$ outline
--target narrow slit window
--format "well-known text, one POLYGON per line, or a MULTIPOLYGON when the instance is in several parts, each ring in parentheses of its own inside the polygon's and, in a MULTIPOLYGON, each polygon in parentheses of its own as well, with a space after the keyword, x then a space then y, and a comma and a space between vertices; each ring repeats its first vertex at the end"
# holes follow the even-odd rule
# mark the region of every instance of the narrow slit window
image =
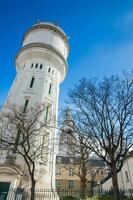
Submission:
POLYGON ((46 105, 45 114, 45 121, 48 121, 50 118, 50 109, 51 111, 50 107, 51 107, 49 104, 47 107, 46 105))
POLYGON ((32 69, 34 64, 32 62, 31 67, 32 69))
POLYGON ((48 153, 49 137, 49 133, 47 133, 43 135, 42 139, 42 143, 41 156, 43 158, 45 154, 45 158, 48 153))
POLYGON ((129 178, 128 173, 126 170, 125 173, 126 182, 129 182, 129 178))
POLYGON ((52 90, 52 83, 50 83, 49 88, 49 94, 51 94, 52 90))
POLYGON ((29 87, 32 88, 34 83, 35 79, 36 78, 32 77, 29 87))
POLYGON ((16 152, 20 138, 21 132, 20 128, 17 132, 16 139, 15 137, 15 142, 14 146, 13 153, 17 153, 16 152))
POLYGON ((40 69, 42 69, 43 65, 41 63, 40 65, 40 69))
POLYGON ((36 68, 38 68, 38 62, 35 67, 36 68))
POLYGON ((27 110, 28 105, 29 103, 29 99, 26 99, 25 102, 23 109, 24 114, 27 110))
POLYGON ((49 74, 51 70, 51 69, 50 67, 48 70, 49 74))
POLYGON ((49 112, 49 105, 48 107, 47 105, 46 110, 45 120, 48 120, 49 112))

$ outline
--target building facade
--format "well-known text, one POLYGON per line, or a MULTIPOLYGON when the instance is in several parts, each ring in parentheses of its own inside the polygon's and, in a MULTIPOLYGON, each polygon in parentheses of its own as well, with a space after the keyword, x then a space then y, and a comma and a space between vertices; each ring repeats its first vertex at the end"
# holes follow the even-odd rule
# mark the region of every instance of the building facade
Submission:
MULTIPOLYGON (((22 107, 25 109, 32 107, 37 104, 46 104, 47 115, 52 115, 56 120, 58 116, 58 106, 59 88, 60 84, 64 79, 67 73, 67 60, 69 49, 68 39, 64 31, 58 26, 52 23, 44 22, 40 22, 35 24, 29 29, 28 29, 24 35, 22 43, 22 47, 19 51, 16 56, 16 69, 17 73, 14 81, 10 90, 5 104, 6 109, 10 104, 14 104, 15 106, 22 107)), ((30 188, 30 181, 25 174, 26 167, 23 159, 16 159, 14 163, 6 163, 6 154, 1 154, 0 163, 0 187, 10 188, 23 187, 30 188)), ((40 188, 44 188, 48 189, 55 188, 55 172, 56 152, 49 152, 47 165, 43 167, 38 165, 37 175, 38 179, 36 187, 40 188)), ((53 130, 48 130, 49 134, 50 144, 51 145, 49 148, 53 149, 54 143, 56 136, 56 129, 51 129, 53 130)))
MULTIPOLYGON (((73 157, 57 155, 56 160, 56 185, 57 189, 58 187, 62 189, 80 189, 81 183, 79 176, 78 176, 71 171, 71 166, 73 165, 75 157, 73 157), (69 169, 70 167, 70 171, 69 169)), ((105 165, 103 161, 98 159, 92 160, 91 161, 91 167, 87 176, 87 190, 90 190, 91 192, 92 187, 97 185, 100 180, 100 182, 109 174, 107 174, 105 165)), ((78 161, 76 167, 79 168, 78 161)))
MULTIPOLYGON (((117 177, 118 175, 118 184, 120 189, 123 190, 129 190, 133 191, 133 166, 132 168, 133 164, 133 151, 131 151, 124 162, 123 166, 121 170, 118 174, 117 177)), ((102 185, 102 189, 105 190, 111 190, 113 188, 112 183, 112 179, 110 175, 109 177, 104 180, 103 179, 102 185)))

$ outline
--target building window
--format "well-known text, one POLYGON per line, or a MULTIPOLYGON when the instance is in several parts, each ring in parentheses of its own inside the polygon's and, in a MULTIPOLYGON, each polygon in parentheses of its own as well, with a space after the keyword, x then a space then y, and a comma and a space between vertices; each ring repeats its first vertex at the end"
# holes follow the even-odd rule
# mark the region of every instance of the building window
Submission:
POLYGON ((49 143, 49 133, 45 133, 42 137, 42 146, 41 153, 41 157, 43 160, 45 156, 45 160, 47 160, 48 151, 49 143))
POLYGON ((56 176, 62 175, 61 174, 61 168, 57 167, 56 170, 56 176))
POLYGON ((40 65, 40 69, 42 69, 43 65, 41 63, 40 65))
POLYGON ((28 105, 29 103, 29 99, 26 99, 25 102, 23 109, 24 114, 27 110, 28 105))
POLYGON ((54 70, 52 70, 52 75, 54 75, 54 70))
POLYGON ((56 180, 56 186, 58 189, 61 185, 61 181, 57 179, 56 180))
POLYGON ((18 147, 19 140, 20 140, 21 131, 20 128, 17 132, 16 139, 15 137, 15 142, 14 146, 13 153, 16 153, 16 151, 18 147))
POLYGON ((49 107, 47 105, 46 110, 46 114, 45 119, 48 120, 49 111, 49 107))
POLYGON ((35 67, 36 68, 38 68, 38 62, 35 67))
POLYGON ((101 171, 101 175, 103 175, 103 171, 101 171))
POLYGON ((69 183, 68 187, 70 188, 74 188, 74 181, 73 180, 69 180, 69 183))
POLYGON ((32 77, 29 87, 30 88, 32 88, 34 83, 35 78, 33 77, 32 77))
POLYGON ((93 177, 95 175, 95 171, 93 170, 91 170, 91 176, 93 177))
POLYGON ((62 162, 62 158, 61 157, 57 157, 57 163, 61 163, 62 162))
POLYGON ((51 94, 52 92, 52 83, 51 84, 50 82, 49 89, 48 93, 51 94))
POLYGON ((74 174, 72 168, 69 168, 69 176, 74 176, 74 174))
POLYGON ((51 69, 52 68, 48 68, 48 72, 50 73, 51 69))
POLYGON ((32 62, 31 67, 32 69, 34 64, 32 62))
POLYGON ((75 161, 73 160, 75 159, 71 158, 69 160, 71 164, 75 161))
POLYGON ((45 114, 45 119, 46 121, 49 120, 50 116, 50 108, 51 106, 49 104, 47 107, 46 105, 45 114))
POLYGON ((125 176, 126 182, 129 182, 129 178, 128 173, 129 172, 125 171, 125 176))

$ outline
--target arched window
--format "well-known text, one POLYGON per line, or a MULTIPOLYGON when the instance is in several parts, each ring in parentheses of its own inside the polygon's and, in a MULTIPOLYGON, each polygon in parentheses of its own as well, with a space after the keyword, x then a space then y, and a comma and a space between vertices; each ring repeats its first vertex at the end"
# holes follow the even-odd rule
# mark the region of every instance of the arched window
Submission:
POLYGON ((29 87, 32 88, 34 83, 35 79, 36 78, 32 77, 29 87))
POLYGON ((49 88, 49 92, 47 93, 51 94, 52 92, 53 85, 54 84, 50 83, 49 88))

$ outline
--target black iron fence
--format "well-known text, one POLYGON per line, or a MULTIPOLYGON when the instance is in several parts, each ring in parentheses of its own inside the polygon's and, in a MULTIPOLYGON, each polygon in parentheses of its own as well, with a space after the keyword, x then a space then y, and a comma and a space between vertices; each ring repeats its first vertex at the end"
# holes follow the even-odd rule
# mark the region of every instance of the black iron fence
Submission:
MULTIPOLYGON (((91 200, 115 200, 114 194, 113 191, 93 190, 93 192, 89 190, 87 190, 84 192, 83 192, 79 189, 58 189, 54 190, 44 189, 36 189, 35 194, 35 200, 80 200, 84 199, 91 200)), ((19 188, 15 189, 11 189, 7 192, 3 191, 0 193, 0 200, 30 200, 30 190, 22 189, 24 188, 19 188)), ((133 190, 129 189, 131 190, 120 190, 121 198, 121 200, 133 200, 133 190)))

